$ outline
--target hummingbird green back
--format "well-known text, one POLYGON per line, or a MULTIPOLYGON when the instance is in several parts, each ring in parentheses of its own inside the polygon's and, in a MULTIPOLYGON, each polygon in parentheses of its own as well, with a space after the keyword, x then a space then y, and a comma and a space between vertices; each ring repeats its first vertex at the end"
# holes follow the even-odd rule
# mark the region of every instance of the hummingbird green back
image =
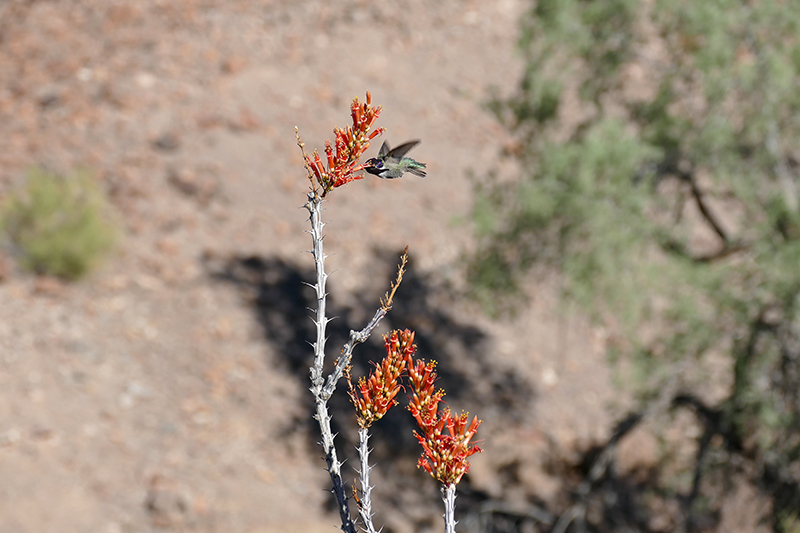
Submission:
POLYGON ((394 149, 390 149, 388 142, 384 142, 379 151, 378 157, 370 159, 365 162, 365 170, 369 173, 384 179, 392 179, 401 177, 407 172, 420 177, 426 177, 426 164, 417 161, 409 157, 405 157, 405 154, 421 142, 420 140, 413 140, 402 144, 394 149))

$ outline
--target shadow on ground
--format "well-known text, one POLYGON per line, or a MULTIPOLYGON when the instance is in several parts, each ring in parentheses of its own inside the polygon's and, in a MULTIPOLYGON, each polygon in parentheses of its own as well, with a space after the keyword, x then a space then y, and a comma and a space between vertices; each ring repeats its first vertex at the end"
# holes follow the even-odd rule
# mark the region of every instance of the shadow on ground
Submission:
MULTIPOLYGON (((622 530, 647 532, 664 530, 654 526, 660 515, 673 526, 688 531, 712 530, 721 518, 712 510, 697 509, 697 488, 685 494, 665 491, 657 465, 649 472, 616 473, 616 444, 643 420, 643 410, 620 421, 607 443, 584 450, 578 463, 566 460, 554 449, 551 473, 563 481, 563 498, 556 512, 528 493, 529 508, 511 507, 471 487, 466 477, 459 486, 459 504, 466 510, 460 528, 469 532, 555 531, 560 533, 582 531, 610 532, 622 530), (652 501, 663 501, 666 510, 654 511, 652 501)), ((438 360, 439 383, 447 392, 446 401, 456 409, 465 402, 481 413, 490 412, 509 424, 518 424, 530 410, 535 397, 534 386, 508 368, 503 368, 491 359, 491 344, 487 335, 474 325, 460 321, 451 312, 458 299, 432 276, 420 274, 414 267, 413 258, 390 311, 382 325, 383 329, 408 328, 415 331, 419 357, 438 360)), ((316 333, 310 317, 315 303, 314 290, 305 283, 316 278, 313 270, 275 257, 233 256, 205 263, 210 277, 236 287, 252 308, 263 330, 264 338, 280 357, 270 363, 294 377, 303 388, 308 388, 308 373, 312 352, 309 343, 316 333)), ((403 408, 395 408, 372 428, 373 463, 381 463, 382 510, 390 507, 400 514, 411 505, 431 507, 430 516, 438 514, 436 486, 415 466, 420 450, 412 432, 415 428, 412 418, 403 408)), ((336 317, 328 327, 328 371, 351 329, 361 329, 373 314, 385 286, 364 289, 349 307, 341 305, 332 297, 328 299, 329 317, 336 317)), ((330 404, 339 453, 353 461, 356 427, 351 405, 345 393, 346 383, 342 381, 330 404)), ((353 360, 353 376, 362 376, 370 370, 368 359, 379 359, 385 353, 381 336, 374 333, 367 343, 356 348, 353 360)), ((305 401, 309 416, 296 419, 286 433, 301 431, 308 436, 308 450, 318 450, 318 428, 310 416, 314 404, 309 393, 305 401)), ((387 273, 395 271, 398 253, 376 249, 374 262, 382 267, 375 272, 387 273)), ((510 465, 496 476, 508 487, 524 485, 517 472, 519 465, 510 465)), ((701 444, 722 431, 704 409, 697 414, 706 427, 701 444)), ((795 486, 782 490, 787 504, 792 505, 798 492, 795 486)), ((418 519, 413 528, 419 531, 437 527, 428 521, 418 519)), ((725 452, 742 457, 742 449, 728 444, 725 452)), ((695 405, 676 397, 674 406, 695 405)), ((697 474, 704 462, 702 454, 697 457, 697 474)), ((776 500, 776 509, 784 509, 788 506, 776 500)))
MULTIPOLYGON (((533 385, 523 380, 511 368, 503 368, 491 359, 491 348, 488 336, 476 327, 453 318, 454 297, 431 276, 420 274, 410 259, 406 274, 395 296, 393 307, 381 325, 384 330, 408 328, 416 332, 415 340, 420 358, 437 360, 438 384, 447 391, 446 401, 457 411, 465 404, 477 410, 499 413, 510 423, 530 412, 535 395, 533 385)), ((309 343, 316 334, 311 318, 315 302, 314 290, 305 283, 315 280, 314 270, 274 257, 250 256, 233 256, 220 260, 207 262, 207 270, 212 278, 236 286, 251 306, 263 329, 264 337, 280 356, 279 365, 307 389, 312 353, 309 343)), ((414 425, 411 415, 401 407, 405 403, 400 392, 401 404, 373 427, 371 443, 375 446, 372 458, 384 468, 391 464, 391 473, 385 477, 398 485, 392 493, 402 491, 405 486, 418 488, 422 474, 415 467, 421 450, 413 435, 414 425)), ((339 305, 333 297, 328 298, 328 316, 337 318, 328 324, 328 371, 351 329, 361 329, 373 314, 386 287, 363 290, 352 307, 339 305)), ((344 391, 347 385, 343 380, 330 403, 338 449, 348 455, 355 445, 356 429, 352 408, 344 391)), ((353 376, 365 375, 370 369, 367 359, 379 359, 385 352, 381 336, 374 333, 367 343, 356 348, 353 359, 353 376)), ((394 272, 400 253, 377 249, 374 260, 381 265, 379 272, 394 272)), ((309 449, 317 448, 318 430, 310 416, 294 422, 310 436, 309 449)), ((307 395, 308 414, 313 410, 312 397, 307 395)), ((328 289, 335 282, 335 277, 330 277, 328 289)), ((425 483, 432 487, 435 494, 435 483, 425 483)))

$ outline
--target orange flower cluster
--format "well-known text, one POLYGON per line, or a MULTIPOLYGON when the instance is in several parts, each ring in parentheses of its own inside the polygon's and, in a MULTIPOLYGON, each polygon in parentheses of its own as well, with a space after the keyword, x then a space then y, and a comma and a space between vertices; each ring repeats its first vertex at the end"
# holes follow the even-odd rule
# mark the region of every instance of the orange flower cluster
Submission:
POLYGON ((457 484, 469 469, 468 457, 482 451, 478 446, 470 444, 481 422, 476 416, 468 423, 468 412, 455 416, 447 407, 440 414, 438 407, 445 394, 442 389, 435 390, 437 375, 435 371, 436 363, 413 359, 417 347, 413 344, 415 333, 409 330, 396 330, 384 336, 387 355, 368 378, 360 378, 357 387, 350 386, 349 396, 356 407, 359 426, 365 429, 384 416, 388 409, 398 402, 394 399, 400 388, 398 380, 406 368, 412 391, 408 408, 423 433, 413 432, 425 451, 418 461, 418 467, 422 467, 442 484, 457 484))
POLYGON ((474 436, 481 422, 476 416, 468 425, 468 412, 455 417, 447 407, 440 415, 437 406, 445 394, 443 390, 433 390, 436 379, 435 362, 425 363, 421 360, 415 362, 408 358, 408 371, 413 393, 408 407, 422 431, 421 435, 415 431, 414 435, 423 447, 423 453, 418 462, 418 466, 423 468, 443 485, 457 484, 469 469, 468 457, 482 451, 477 445, 469 445, 474 436))
POLYGON ((414 341, 414 333, 408 330, 402 331, 395 330, 384 336, 387 355, 371 374, 368 379, 359 378, 357 390, 351 386, 349 393, 352 401, 356 407, 359 426, 367 429, 374 422, 382 418, 391 407, 398 402, 394 399, 400 388, 398 380, 415 350, 414 341))
POLYGON ((306 156, 306 163, 322 190, 323 197, 332 190, 364 176, 354 174, 364 169, 362 164, 358 164, 358 160, 368 148, 371 140, 386 131, 382 128, 378 128, 370 133, 370 129, 382 110, 381 106, 371 107, 371 94, 367 91, 365 104, 359 103, 358 97, 354 99, 351 105, 351 116, 353 124, 344 129, 338 128, 334 129, 335 140, 332 146, 331 141, 325 141, 325 151, 327 158, 327 166, 324 165, 319 153, 315 150, 312 156, 306 156))

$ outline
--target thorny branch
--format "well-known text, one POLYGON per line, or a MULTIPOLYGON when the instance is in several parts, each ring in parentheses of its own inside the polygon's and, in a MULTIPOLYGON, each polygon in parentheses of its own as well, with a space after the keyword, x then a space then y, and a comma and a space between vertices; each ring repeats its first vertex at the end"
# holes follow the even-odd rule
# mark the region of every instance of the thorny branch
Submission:
MULTIPOLYGON (((383 108, 371 105, 371 95, 367 91, 365 103, 355 98, 350 106, 352 126, 334 128, 335 142, 325 141, 324 159, 316 149, 309 157, 296 127, 296 140, 302 154, 307 175, 311 183, 305 207, 309 213, 315 265, 316 281, 313 285, 317 301, 314 319, 316 338, 313 343, 314 361, 310 369, 311 391, 315 400, 316 412, 314 417, 320 425, 321 441, 344 533, 355 533, 355 522, 351 515, 331 426, 327 403, 335 391, 338 381, 349 374, 350 364, 355 346, 366 341, 392 307, 393 299, 405 273, 408 260, 408 246, 403 252, 396 276, 389 289, 380 300, 380 306, 365 327, 359 331, 351 330, 331 373, 326 377, 323 372, 328 319, 326 313, 327 302, 323 223, 321 219, 321 205, 327 194, 351 182, 365 178, 359 174, 365 167, 358 162, 374 138, 383 133, 383 127, 369 131, 383 108)), ((372 523, 368 428, 372 421, 380 419, 389 407, 396 404, 395 396, 401 387, 397 382, 407 365, 417 365, 416 396, 418 402, 409 406, 425 436, 414 432, 424 449, 418 465, 442 483, 445 506, 445 524, 447 533, 455 533, 455 485, 469 469, 468 457, 482 450, 470 442, 481 422, 476 415, 470 423, 467 412, 454 416, 448 408, 439 413, 438 406, 444 391, 434 391, 435 363, 414 362, 412 358, 416 347, 413 343, 414 332, 396 330, 386 336, 387 357, 368 379, 360 378, 358 392, 350 383, 350 393, 359 414, 359 444, 361 493, 354 489, 353 496, 357 504, 366 533, 377 533, 372 523)))
POLYGON ((372 519, 373 514, 371 503, 371 492, 373 487, 370 483, 369 475, 373 467, 369 463, 369 445, 368 447, 369 431, 367 428, 359 428, 359 443, 358 448, 360 460, 360 466, 359 471, 362 494, 362 498, 357 501, 360 516, 364 526, 364 530, 368 533, 378 533, 375 529, 372 519))
MULTIPOLYGON (((332 490, 336 498, 343 530, 347 533, 355 533, 356 529, 348 505, 348 498, 341 475, 341 466, 334 443, 334 436, 331 429, 331 416, 328 411, 327 403, 350 362, 353 349, 357 344, 365 342, 391 308, 392 299, 402 279, 408 259, 407 248, 403 254, 397 276, 386 296, 381 299, 381 306, 363 330, 350 332, 350 338, 343 348, 340 356, 332 373, 325 378, 323 374, 327 325, 326 306, 327 300, 326 283, 328 275, 325 271, 324 261, 326 257, 323 248, 323 230, 324 224, 321 220, 322 197, 313 188, 308 194, 308 200, 304 207, 309 211, 313 246, 311 252, 315 260, 316 282, 313 286, 316 292, 317 302, 314 320, 317 329, 316 340, 312 345, 314 352, 314 363, 310 369, 311 391, 315 399, 316 411, 315 418, 319 424, 327 468, 333 485, 332 490)), ((298 137, 298 144, 302 150, 303 146, 298 137)))
POLYGON ((332 395, 336 387, 336 383, 344 374, 345 369, 349 364, 352 357, 352 352, 356 345, 366 341, 383 318, 391 308, 394 295, 401 282, 406 269, 408 258, 408 248, 406 245, 401 261, 395 281, 391 284, 391 288, 381 300, 381 306, 364 329, 357 331, 351 330, 348 342, 344 345, 340 356, 336 363, 335 369, 329 376, 323 394, 326 400, 332 395))

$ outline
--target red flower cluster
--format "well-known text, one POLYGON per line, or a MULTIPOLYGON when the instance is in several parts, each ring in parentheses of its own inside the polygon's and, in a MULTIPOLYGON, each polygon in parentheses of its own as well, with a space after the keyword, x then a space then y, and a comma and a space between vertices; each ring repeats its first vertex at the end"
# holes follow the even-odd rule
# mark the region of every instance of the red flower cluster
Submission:
POLYGON ((384 416, 388 409, 397 403, 395 397, 400 388, 397 380, 407 368, 412 394, 408 408, 423 433, 413 432, 425 451, 418 461, 418 467, 422 467, 442 484, 456 484, 469 469, 468 457, 482 451, 478 446, 469 444, 481 423, 476 416, 468 425, 468 414, 453 415, 447 407, 440 414, 438 407, 445 393, 442 389, 435 390, 436 362, 425 363, 421 360, 415 360, 414 332, 408 330, 400 331, 396 330, 384 336, 387 355, 368 378, 360 378, 357 387, 350 386, 349 396, 356 407, 359 426, 365 429, 384 416))
POLYGON ((442 484, 457 484, 465 473, 469 471, 468 457, 482 451, 477 445, 469 445, 481 422, 476 416, 467 426, 468 412, 455 417, 447 407, 440 415, 438 411, 438 405, 445 393, 442 389, 434 390, 434 384, 437 377, 435 371, 435 361, 425 364, 422 360, 414 361, 409 356, 407 364, 413 393, 408 408, 416 420, 423 433, 413 432, 425 451, 418 461, 418 466, 423 468, 442 484))
POLYGON ((325 141, 325 151, 327 158, 327 168, 323 163, 319 153, 315 150, 312 156, 306 156, 306 163, 322 190, 323 197, 332 190, 345 184, 364 177, 355 173, 363 170, 363 165, 358 164, 358 160, 370 145, 370 140, 383 133, 385 129, 379 128, 369 133, 371 127, 382 111, 382 106, 371 107, 371 94, 366 92, 366 102, 361 104, 356 97, 351 104, 351 115, 353 124, 344 129, 338 128, 334 129, 335 140, 333 146, 330 141, 325 141))
POLYGON ((398 379, 405 369, 407 359, 409 361, 415 350, 414 341, 414 333, 408 330, 402 331, 395 330, 384 336, 387 355, 371 374, 368 379, 359 378, 357 390, 351 386, 349 393, 352 401, 356 407, 359 426, 367 429, 371 424, 384 416, 388 409, 398 402, 394 399, 400 388, 398 379))

